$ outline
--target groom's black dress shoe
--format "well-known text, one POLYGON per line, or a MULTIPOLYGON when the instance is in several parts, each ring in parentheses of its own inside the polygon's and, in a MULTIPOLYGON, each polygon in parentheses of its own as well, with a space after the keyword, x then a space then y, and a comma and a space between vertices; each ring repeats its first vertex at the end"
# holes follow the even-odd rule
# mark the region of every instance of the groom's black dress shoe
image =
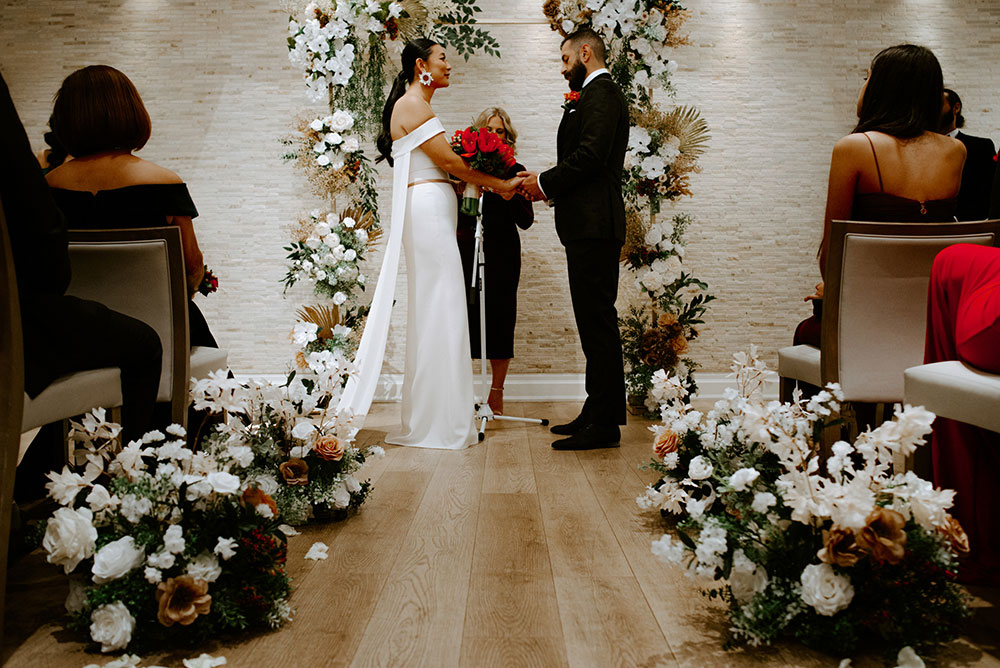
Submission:
POLYGON ((584 450, 619 447, 620 441, 620 429, 615 425, 601 425, 589 424, 570 437, 553 442, 551 447, 556 450, 584 450))
POLYGON ((550 428, 550 432, 558 435, 571 436, 579 432, 587 426, 587 421, 582 414, 569 423, 553 426, 550 428))

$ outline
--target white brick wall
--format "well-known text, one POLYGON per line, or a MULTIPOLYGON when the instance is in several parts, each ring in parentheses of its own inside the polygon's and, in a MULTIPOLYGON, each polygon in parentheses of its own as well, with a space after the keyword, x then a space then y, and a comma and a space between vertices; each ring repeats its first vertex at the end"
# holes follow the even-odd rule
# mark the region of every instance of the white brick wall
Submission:
MULTIPOLYGON (((700 107, 714 135, 700 174, 693 179, 694 198, 678 205, 700 219, 690 232, 688 264, 719 295, 693 353, 707 371, 724 371, 731 351, 757 341, 771 360, 809 308, 800 301, 816 281, 814 253, 820 234, 829 156, 834 141, 853 127, 855 99, 870 57, 884 46, 909 40, 931 47, 942 62, 947 84, 962 94, 970 134, 1000 137, 1000 112, 992 98, 1000 84, 995 52, 1000 39, 1000 6, 993 0, 926 0, 811 2, 772 0, 715 0, 688 3, 694 13, 687 25, 694 44, 678 50, 677 101, 700 107)), ((291 166, 281 163, 279 137, 289 132, 298 113, 312 109, 287 58, 284 43, 286 14, 269 2, 225 0, 5 0, 0 9, 0 64, 35 149, 39 149, 55 91, 66 74, 86 64, 105 63, 123 69, 136 83, 153 117, 153 138, 140 155, 177 171, 188 183, 201 215, 195 222, 207 260, 221 278, 220 292, 200 302, 237 372, 281 373, 294 349, 287 339, 295 308, 312 300, 308 291, 297 287, 283 300, 280 285, 288 224, 317 204, 291 166)), ((507 108, 520 132, 520 160, 532 168, 546 168, 552 161, 564 83, 558 73, 558 38, 543 21, 540 0, 482 0, 482 20, 501 42, 504 58, 453 58, 452 88, 437 95, 434 105, 447 128, 465 126, 482 107, 496 103, 507 108)), ((570 373, 584 370, 566 287, 564 258, 552 227, 551 212, 536 204, 537 224, 523 236, 523 263, 514 373, 570 373)), ((405 313, 404 273, 384 372, 402 372, 405 313)), ((389 179, 383 179, 382 210, 388 212, 389 179)), ((374 256, 370 273, 376 274, 380 255, 374 256)))

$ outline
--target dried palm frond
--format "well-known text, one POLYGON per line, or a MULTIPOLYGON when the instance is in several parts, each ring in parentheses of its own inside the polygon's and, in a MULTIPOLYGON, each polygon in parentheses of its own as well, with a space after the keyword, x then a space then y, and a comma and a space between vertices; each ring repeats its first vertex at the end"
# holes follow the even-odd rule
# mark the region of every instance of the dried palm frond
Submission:
POLYGON ((426 23, 428 16, 428 11, 419 0, 402 0, 401 5, 403 10, 401 13, 407 16, 398 18, 396 21, 400 36, 405 41, 409 41, 421 36, 421 29, 426 23))
POLYGON ((354 229, 363 229, 368 233, 369 243, 370 247, 381 237, 382 231, 377 225, 374 215, 371 211, 367 211, 359 207, 351 207, 344 210, 339 217, 341 221, 348 217, 352 218, 355 222, 354 229))
POLYGON ((319 339, 328 339, 333 337, 333 328, 337 325, 341 323, 341 317, 338 306, 327 304, 314 306, 304 306, 295 313, 301 321, 312 323, 320 327, 318 334, 319 339))
POLYGON ((689 106, 680 106, 673 109, 665 115, 665 120, 670 129, 670 134, 677 136, 680 140, 679 149, 682 154, 698 157, 704 152, 705 146, 710 138, 707 122, 702 118, 696 108, 689 106))

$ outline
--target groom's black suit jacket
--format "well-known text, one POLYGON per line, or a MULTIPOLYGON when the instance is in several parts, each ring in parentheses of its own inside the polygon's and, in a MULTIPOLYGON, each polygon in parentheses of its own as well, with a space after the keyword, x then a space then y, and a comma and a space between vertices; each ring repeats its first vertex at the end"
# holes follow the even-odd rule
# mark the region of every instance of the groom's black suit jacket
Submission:
POLYGON ((989 212, 991 191, 997 164, 994 160, 996 152, 992 139, 972 136, 959 131, 956 136, 967 148, 967 158, 963 170, 957 206, 957 216, 960 221, 977 220, 985 219, 989 212))
POLYGON ((602 73, 584 87, 576 104, 564 113, 559 127, 557 143, 557 165, 541 174, 539 180, 546 197, 554 201, 556 231, 562 243, 583 240, 613 239, 623 244, 625 237, 625 211, 621 187, 624 158, 627 146, 629 125, 628 108, 622 92, 609 74, 602 73))

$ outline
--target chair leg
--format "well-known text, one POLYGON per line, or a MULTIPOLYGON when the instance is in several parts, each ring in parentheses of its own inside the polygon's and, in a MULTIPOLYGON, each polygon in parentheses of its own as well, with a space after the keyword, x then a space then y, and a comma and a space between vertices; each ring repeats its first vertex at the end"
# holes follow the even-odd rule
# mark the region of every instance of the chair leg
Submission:
POLYGON ((793 379, 783 377, 779 377, 779 400, 784 403, 789 403, 792 399, 792 394, 797 382, 793 379))

